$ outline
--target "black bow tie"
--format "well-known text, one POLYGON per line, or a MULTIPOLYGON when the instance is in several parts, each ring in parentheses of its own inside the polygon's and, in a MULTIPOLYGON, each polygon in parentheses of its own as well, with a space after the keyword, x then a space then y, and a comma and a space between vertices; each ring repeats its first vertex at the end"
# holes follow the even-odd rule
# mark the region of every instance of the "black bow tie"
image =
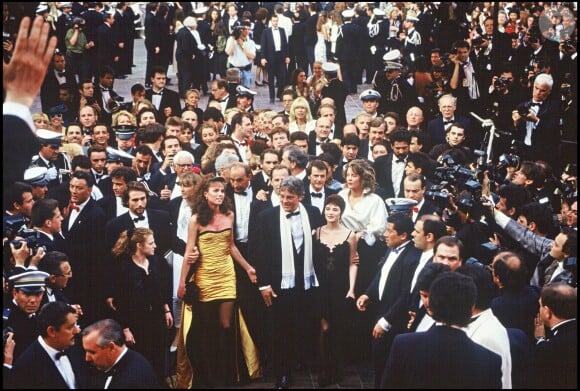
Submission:
POLYGON ((323 194, 322 193, 314 192, 309 193, 311 194, 311 197, 320 198, 324 197, 323 196, 323 194))
POLYGON ((234 193, 239 195, 246 196, 247 194, 247 192, 245 191, 239 191, 241 192, 236 192, 234 193))
POLYGON ((454 122, 453 120, 445 121, 444 119, 443 123, 444 125, 453 124, 454 122))
POLYGON ((398 247, 390 250, 392 251, 390 252, 395 252, 393 253, 397 254, 403 250, 405 246, 400 246, 398 247))
POLYGON ((230 98, 228 97, 225 98, 217 100, 220 104, 221 103, 228 102, 226 101, 230 98))
POLYGON ((64 351, 59 351, 55 356, 55 360, 59 361, 61 357, 66 356, 66 352, 64 351))
POLYGON ((57 73, 59 77, 64 77, 66 76, 66 72, 59 72, 57 73))
POLYGON ((321 144, 326 143, 328 142, 328 138, 318 141, 317 139, 316 144, 316 145, 320 145, 321 144))
POLYGON ((403 159, 397 159, 396 158, 395 163, 405 163, 405 160, 403 159))
POLYGON ((536 106, 541 107, 543 102, 534 102, 532 101, 530 106, 536 106))
POLYGON ((109 92, 110 90, 109 88, 105 87, 100 87, 101 91, 105 92, 109 92))
POLYGON ((293 216, 297 216, 301 213, 298 211, 290 213, 288 213, 286 214, 286 218, 291 218, 293 216))
POLYGON ((163 93, 163 90, 161 90, 158 92, 152 91, 152 95, 160 95, 160 97, 163 93))
POLYGON ((140 215, 132 219, 134 223, 137 223, 138 221, 145 220, 145 216, 144 215, 140 215))

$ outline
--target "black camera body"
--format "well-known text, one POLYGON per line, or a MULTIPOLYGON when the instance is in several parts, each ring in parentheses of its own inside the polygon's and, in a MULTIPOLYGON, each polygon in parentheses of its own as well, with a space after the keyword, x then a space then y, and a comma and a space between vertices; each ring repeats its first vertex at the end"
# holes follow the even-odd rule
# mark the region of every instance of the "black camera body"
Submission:
POLYGON ((26 218, 22 215, 14 215, 5 218, 3 224, 3 236, 9 240, 14 240, 14 239, 18 233, 22 228, 26 228, 26 218))
POLYGON ((510 82, 510 80, 504 77, 500 77, 494 81, 494 87, 497 88, 506 88, 509 86, 510 82))
POLYGON ((429 200, 433 202, 438 208, 442 210, 446 208, 449 202, 447 198, 451 195, 447 192, 443 191, 445 187, 442 185, 433 185, 425 192, 424 197, 429 200))
POLYGON ((478 47, 476 46, 481 46, 484 42, 484 38, 482 36, 478 36, 471 41, 472 45, 478 47))
POLYGON ((517 109, 519 115, 523 117, 528 115, 531 107, 531 102, 525 102, 521 104, 520 104, 517 109))
POLYGON ((33 250, 33 253, 37 251, 37 249, 42 246, 38 242, 38 233, 35 229, 30 229, 23 227, 17 232, 17 236, 22 237, 22 239, 11 240, 11 242, 14 246, 15 249, 20 249, 23 243, 26 243, 27 247, 33 250))

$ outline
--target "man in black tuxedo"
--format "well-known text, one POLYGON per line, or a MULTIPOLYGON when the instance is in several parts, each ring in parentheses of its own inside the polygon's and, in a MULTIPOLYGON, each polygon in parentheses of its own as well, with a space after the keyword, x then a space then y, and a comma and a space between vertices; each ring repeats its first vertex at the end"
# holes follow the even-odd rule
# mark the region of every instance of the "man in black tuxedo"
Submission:
POLYGON ((540 300, 540 318, 545 328, 536 327, 536 335, 540 340, 536 346, 535 357, 536 379, 534 387, 551 388, 572 388, 577 387, 577 355, 576 351, 577 343, 577 295, 576 288, 564 283, 557 283, 544 286, 542 290, 540 300), (545 340, 543 332, 546 327, 550 330, 549 336, 545 340))
POLYGON ((127 207, 123 205, 122 196, 129 182, 137 180, 137 176, 136 171, 128 167, 116 167, 111 173, 110 178, 111 178, 113 194, 112 195, 104 196, 98 203, 104 211, 107 221, 109 221, 116 217, 120 216, 128 211, 127 207))
POLYGON ((106 224, 106 246, 108 253, 113 248, 121 233, 132 228, 149 228, 154 231, 155 241, 157 246, 155 251, 158 256, 162 257, 171 248, 171 229, 169 213, 163 210, 155 210, 147 208, 149 197, 149 192, 143 183, 134 181, 127 183, 127 187, 122 197, 123 205, 129 209, 127 213, 113 219, 106 224))
POLYGON ((404 192, 405 198, 411 199, 417 202, 417 205, 412 208, 412 221, 415 223, 420 216, 427 214, 431 215, 440 213, 436 205, 424 197, 426 189, 425 185, 426 181, 424 176, 419 174, 411 174, 406 176, 403 182, 404 192))
POLYGON ((66 70, 66 60, 63 52, 58 52, 53 55, 52 59, 52 63, 47 72, 41 87, 41 103, 43 112, 48 113, 49 109, 60 104, 59 95, 59 86, 65 84, 71 87, 71 89, 76 90, 76 80, 73 73, 66 70))
POLYGON ((348 93, 356 93, 359 82, 359 72, 357 71, 360 65, 357 63, 361 62, 361 57, 356 55, 360 50, 360 42, 361 30, 358 25, 352 22, 355 10, 345 10, 341 12, 344 20, 336 45, 336 55, 337 59, 341 65, 343 79, 348 93))
POLYGON ((113 69, 119 61, 119 54, 118 39, 115 34, 112 27, 115 22, 114 14, 103 12, 103 22, 97 29, 97 49, 99 66, 98 71, 99 72, 105 67, 109 67, 113 69))
POLYGON ((347 95, 347 91, 343 82, 338 79, 338 64, 328 62, 323 64, 322 68, 324 73, 324 76, 328 82, 326 86, 322 88, 321 97, 324 98, 328 97, 333 99, 336 110, 336 117, 335 122, 344 124, 346 122, 345 103, 347 95))
POLYGON ((281 92, 285 84, 287 73, 287 68, 290 61, 286 31, 278 26, 279 19, 277 13, 271 16, 271 27, 266 29, 262 34, 261 43, 261 65, 266 68, 269 76, 269 89, 270 103, 274 102, 276 96, 281 97, 281 92), (275 88, 277 85, 278 93, 276 94, 275 88))
POLYGON ((89 381, 90 388, 125 389, 160 389, 162 385, 150 363, 141 354, 130 349, 126 346, 123 331, 119 323, 111 319, 104 319, 90 325, 82 330, 82 343, 86 361, 95 367, 97 371, 103 372, 102 376, 96 376, 89 381))
POLYGON ((547 74, 540 74, 535 79, 533 88, 532 99, 522 102, 512 114, 512 118, 517 129, 517 139, 523 142, 524 146, 519 156, 524 160, 532 160, 530 161, 542 160, 551 164, 555 172, 559 172, 560 162, 558 151, 560 143, 560 133, 555 129, 559 129, 559 122, 561 117, 560 104, 552 90, 554 82, 552 76, 547 74))
POLYGON ((373 164, 378 185, 385 190, 386 198, 400 197, 403 193, 403 183, 406 160, 409 153, 409 149, 411 137, 409 132, 405 130, 397 130, 390 135, 389 139, 391 143, 391 149, 393 152, 383 156, 379 156, 373 164))
POLYGON ((145 45, 147 52, 147 61, 145 79, 146 87, 151 87, 151 79, 153 76, 153 67, 161 65, 162 61, 161 46, 162 45, 161 40, 163 33, 162 19, 161 19, 156 16, 159 6, 159 2, 152 2, 147 4, 147 7, 144 24, 145 40, 145 45))
POLYGON ((329 174, 329 169, 325 162, 318 160, 314 160, 309 163, 307 170, 307 176, 304 180, 305 188, 305 193, 302 202, 305 205, 315 206, 320 212, 322 216, 324 213, 324 204, 327 197, 333 194, 337 194, 339 192, 332 189, 325 185, 329 174))
POLYGON ((179 74, 178 83, 178 88, 180 96, 184 96, 185 91, 190 88, 194 79, 194 62, 201 54, 199 48, 198 50, 197 42, 192 33, 192 31, 196 29, 197 23, 194 17, 188 16, 183 20, 183 27, 176 35, 176 47, 175 56, 177 63, 177 69, 179 74))
POLYGON ((375 387, 379 388, 384 366, 389 356, 389 351, 395 335, 405 331, 408 315, 405 307, 395 305, 398 300, 402 300, 409 287, 412 277, 420 256, 420 250, 413 245, 411 238, 413 230, 413 224, 409 216, 403 213, 394 213, 387 218, 387 226, 384 236, 388 249, 383 259, 379 264, 379 271, 363 295, 357 299, 357 308, 361 311, 366 311, 369 304, 374 302, 376 312, 375 323, 372 333, 372 339, 375 374, 375 387))
POLYGON ((267 192, 271 192, 271 181, 272 169, 280 162, 280 158, 278 152, 273 149, 269 148, 263 151, 260 156, 260 160, 261 170, 260 172, 252 176, 251 183, 252 189, 256 190, 256 194, 259 190, 263 190, 267 192))
POLYGON ((48 198, 47 198, 36 201, 32 208, 30 226, 37 231, 37 236, 36 234, 38 244, 44 246, 47 252, 57 250, 66 252, 66 242, 60 233, 62 224, 63 218, 58 205, 58 201, 48 198))
POLYGON ((258 215, 255 237, 262 242, 255 250, 255 267, 259 278, 258 283, 264 301, 270 312, 272 323, 272 363, 277 388, 288 388, 292 370, 296 364, 296 360, 305 360, 312 357, 316 332, 319 328, 319 322, 311 304, 316 294, 318 282, 314 269, 312 255, 312 230, 322 225, 323 220, 318 210, 310 206, 305 206, 300 203, 304 194, 304 185, 302 180, 290 175, 284 179, 280 186, 280 205, 263 211, 258 215))
POLYGON ((81 350, 74 347, 76 340, 75 336, 81 332, 77 323, 78 315, 74 308, 63 302, 58 301, 44 305, 38 315, 36 321, 40 335, 15 361, 12 369, 9 373, 9 380, 10 388, 39 389, 73 389, 86 387, 86 367, 81 350))
POLYGON ((166 71, 161 67, 156 66, 151 69, 152 74, 150 79, 151 83, 151 88, 147 89, 145 93, 145 98, 151 101, 157 110, 156 121, 159 123, 164 124, 167 118, 171 116, 181 116, 181 101, 178 93, 165 87, 167 80, 166 71))
POLYGON ((471 316, 471 310, 475 303, 477 290, 472 279, 459 273, 443 272, 431 285, 429 303, 433 318, 438 323, 426 332, 401 334, 395 337, 388 360, 385 367, 380 388, 450 388, 459 387, 467 389, 480 388, 501 388, 501 357, 471 340, 461 328, 467 325, 471 316))
POLYGON ((85 310, 85 320, 98 319, 102 310, 102 287, 105 276, 105 258, 104 246, 106 217, 103 211, 91 196, 94 180, 90 173, 82 171, 76 171, 72 176, 69 186, 70 196, 69 214, 62 223, 62 233, 66 240, 66 248, 71 262, 71 266, 75 271, 75 278, 70 281, 65 292, 72 301, 81 305, 85 310))
MULTIPOLYGON (((471 143, 478 143, 481 141, 476 137, 471 137, 471 122, 469 118, 454 114, 457 108, 457 98, 449 94, 439 97, 438 105, 441 117, 429 121, 427 131, 429 135, 429 141, 431 146, 444 143, 446 142, 446 131, 450 128, 453 123, 458 122, 462 124, 471 143)), ((473 147, 479 148, 479 144, 473 147)))

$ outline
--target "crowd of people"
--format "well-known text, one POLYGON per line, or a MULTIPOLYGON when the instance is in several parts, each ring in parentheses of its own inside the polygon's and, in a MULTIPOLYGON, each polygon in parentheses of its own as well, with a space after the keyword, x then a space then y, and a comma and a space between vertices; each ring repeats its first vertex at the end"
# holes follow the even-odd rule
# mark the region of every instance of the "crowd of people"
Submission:
POLYGON ((312 370, 320 386, 340 383, 346 367, 372 361, 375 388, 572 388, 577 386, 577 163, 576 159, 577 33, 575 3, 419 3, 147 3, 143 27, 147 61, 144 82, 132 85, 129 98, 115 91, 114 82, 132 73, 136 18, 128 3, 73 3, 41 3, 29 13, 25 5, 4 4, 3 294, 4 385, 15 388, 198 388, 240 385, 271 377, 276 388, 291 388, 296 370, 312 370), (350 119, 344 107, 347 99, 359 99, 363 110, 350 119), (266 89, 270 104, 258 108, 255 86, 266 89), (169 63, 176 69, 177 83, 168 80, 169 63), (39 98, 43 112, 29 112, 39 98))

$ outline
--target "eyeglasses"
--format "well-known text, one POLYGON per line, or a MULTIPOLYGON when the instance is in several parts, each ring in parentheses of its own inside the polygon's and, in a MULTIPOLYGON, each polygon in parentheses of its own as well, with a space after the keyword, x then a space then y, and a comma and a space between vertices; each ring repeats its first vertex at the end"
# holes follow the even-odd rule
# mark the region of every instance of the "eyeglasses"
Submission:
POLYGON ((192 168, 193 166, 193 164, 179 164, 175 163, 176 166, 182 168, 192 168))
POLYGON ((64 115, 61 113, 54 113, 50 114, 50 117, 61 117, 64 115))

